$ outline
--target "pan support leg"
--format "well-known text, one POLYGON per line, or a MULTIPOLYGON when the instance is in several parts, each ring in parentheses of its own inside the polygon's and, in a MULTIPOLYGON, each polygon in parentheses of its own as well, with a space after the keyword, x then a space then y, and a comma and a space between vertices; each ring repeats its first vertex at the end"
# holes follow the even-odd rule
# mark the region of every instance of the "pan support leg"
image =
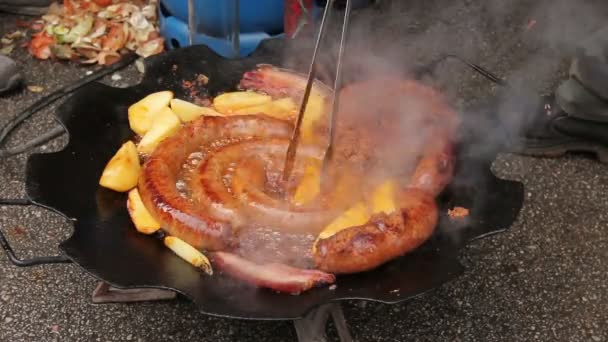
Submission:
MULTIPOLYGON (((346 322, 342 308, 337 302, 323 305, 312 311, 303 318, 293 321, 299 342, 327 342, 326 330, 328 321, 332 320, 339 336, 340 342, 354 342, 346 322)), ((92 298, 93 303, 99 304, 108 303, 121 303, 166 300, 170 300, 176 298, 176 293, 172 291, 150 288, 122 289, 115 288, 104 282, 99 282, 93 293, 92 298)))
POLYGON ((329 303, 321 306, 311 312, 302 319, 294 321, 294 324, 299 342, 327 342, 326 331, 327 322, 331 318, 337 330, 341 342, 353 342, 352 338, 345 319, 342 308, 339 303, 329 303))
POLYGON ((148 301, 170 300, 176 298, 176 292, 166 290, 151 288, 117 289, 111 286, 107 283, 103 282, 99 282, 92 295, 92 302, 96 304, 113 303, 141 302, 148 301))

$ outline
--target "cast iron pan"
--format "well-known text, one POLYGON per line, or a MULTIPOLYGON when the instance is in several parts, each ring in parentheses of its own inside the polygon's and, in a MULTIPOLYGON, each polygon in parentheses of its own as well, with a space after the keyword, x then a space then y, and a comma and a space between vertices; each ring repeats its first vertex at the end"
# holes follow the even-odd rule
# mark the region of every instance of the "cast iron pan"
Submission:
POLYGON ((126 210, 126 196, 98 186, 98 180, 105 165, 122 143, 131 138, 127 115, 128 106, 151 92, 169 89, 179 98, 189 99, 190 95, 182 88, 182 82, 195 80, 197 74, 208 75, 210 82, 205 90, 212 94, 233 89, 245 71, 253 69, 258 63, 282 64, 282 41, 265 41, 253 55, 239 60, 226 60, 202 45, 176 50, 148 59, 143 81, 137 86, 121 89, 93 83, 79 90, 57 110, 57 117, 69 133, 69 142, 64 150, 54 153, 32 155, 27 162, 26 192, 34 203, 57 211, 74 220, 74 232, 70 238, 60 244, 60 248, 69 258, 95 277, 119 288, 151 287, 174 290, 191 299, 207 314, 235 318, 266 320, 289 320, 301 318, 312 309, 327 302, 351 299, 371 300, 386 303, 401 302, 446 283, 464 271, 457 258, 458 250, 471 240, 507 229, 514 222, 523 202, 523 184, 496 178, 489 169, 496 153, 468 153, 469 147, 481 143, 478 137, 464 136, 458 154, 458 170, 454 181, 439 199, 442 216, 436 233, 431 240, 413 253, 397 259, 371 272, 340 277, 334 290, 324 287, 296 296, 276 293, 263 289, 256 289, 221 276, 208 277, 180 259, 155 238, 136 233, 126 210), (462 206, 472 209, 470 217, 461 223, 451 222, 446 216, 447 208, 462 206))

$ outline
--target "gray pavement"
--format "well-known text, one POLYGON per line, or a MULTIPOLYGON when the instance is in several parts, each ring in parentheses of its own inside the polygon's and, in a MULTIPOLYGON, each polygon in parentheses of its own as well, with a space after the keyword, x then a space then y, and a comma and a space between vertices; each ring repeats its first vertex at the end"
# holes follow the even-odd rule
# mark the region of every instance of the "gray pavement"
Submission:
MULTIPOLYGON (((495 161, 493 168, 498 177, 522 181, 525 185, 525 205, 517 221, 508 232, 473 243, 461 252, 460 258, 466 269, 465 274, 456 280, 407 304, 391 306, 354 302, 344 307, 354 337, 360 341, 608 341, 608 319, 608 167, 585 156, 574 155, 556 159, 533 158, 504 154, 495 161)), ((608 3, 594 2, 514 0, 494 1, 441 1, 409 2, 384 0, 382 16, 368 22, 371 33, 383 37, 393 33, 394 47, 383 51, 408 61, 422 60, 440 52, 455 52, 466 56, 501 74, 541 92, 551 89, 564 74, 565 53, 591 28, 607 18, 608 3)), ((75 265, 44 266, 22 269, 12 266, 2 253, 0 257, 0 341, 294 341, 295 334, 290 322, 247 322, 207 317, 185 300, 161 303, 93 305, 89 299, 96 282, 75 265)), ((70 234, 71 224, 58 215, 29 208, 0 207, 0 225, 22 257, 56 253, 56 245, 70 234)), ((28 84, 44 86, 44 93, 34 93, 24 90, 0 98, 0 125, 53 88, 81 78, 88 69, 62 63, 32 61, 21 48, 11 54, 19 61, 28 84)), ((495 90, 481 79, 454 65, 441 70, 460 86, 449 89, 470 104, 495 90)), ((0 161, 0 198, 23 197, 23 175, 26 155, 0 161)), ((16 133, 11 142, 15 145, 52 127, 52 108, 38 114, 16 133)), ((140 76, 134 67, 120 72, 121 81, 105 81, 119 87, 136 83, 140 76)), ((0 35, 15 29, 15 16, 0 14, 0 35)), ((43 147, 47 151, 60 149, 67 139, 63 137, 43 147)), ((382 39, 371 39, 371 45, 382 39)))

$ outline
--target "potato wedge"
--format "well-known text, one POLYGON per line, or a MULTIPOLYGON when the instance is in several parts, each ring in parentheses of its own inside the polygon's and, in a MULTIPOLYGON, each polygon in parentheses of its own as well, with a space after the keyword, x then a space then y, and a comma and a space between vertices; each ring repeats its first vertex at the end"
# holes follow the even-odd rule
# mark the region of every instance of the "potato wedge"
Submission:
POLYGON ((326 98, 319 93, 311 92, 304 116, 302 122, 301 131, 302 129, 302 142, 311 144, 316 142, 317 137, 314 131, 314 127, 317 122, 322 118, 326 110, 326 98))
POLYGON ((375 188, 372 194, 371 199, 371 207, 372 213, 382 213, 389 214, 398 209, 395 202, 395 194, 396 184, 394 180, 387 180, 375 188))
POLYGON ((128 192, 127 208, 132 221, 134 224, 137 231, 144 234, 152 234, 159 230, 161 226, 159 222, 154 219, 150 213, 146 208, 143 203, 137 188, 134 188, 128 192))
POLYGON ((170 249, 177 255, 181 258, 185 260, 194 266, 203 270, 203 271, 208 274, 212 276, 213 272, 211 264, 206 256, 202 253, 193 247, 177 237, 169 236, 164 237, 164 244, 170 249))
POLYGON ((274 107, 284 112, 290 113, 290 111, 293 115, 297 115, 298 107, 294 100, 291 98, 288 97, 276 100, 272 102, 274 107))
POLYGON ((128 110, 128 117, 130 126, 133 131, 139 135, 143 136, 150 129, 155 118, 163 108, 168 106, 171 100, 174 96, 173 92, 169 91, 163 91, 150 94, 129 107, 128 110))
POLYGON ((310 158, 306 164, 302 178, 295 191, 293 197, 293 203, 297 205, 304 205, 309 203, 315 199, 320 194, 321 160, 314 158, 310 158))
POLYGON ((151 154, 156 147, 161 141, 170 136, 178 130, 181 124, 179 117, 168 107, 164 107, 159 112, 148 132, 144 135, 137 147, 137 148, 140 153, 151 154))
POLYGON ((170 101, 170 106, 174 113, 179 117, 182 122, 188 122, 196 119, 202 116, 222 116, 222 114, 209 107, 202 107, 197 105, 190 102, 175 98, 170 101))
MULTIPOLYGON (((229 113, 232 115, 247 115, 266 114, 270 116, 275 116, 276 110, 272 102, 268 102, 263 104, 254 106, 237 109, 229 113)), ((278 113, 279 115, 282 113, 278 113)))
POLYGON ((139 160, 139 156, 135 145, 131 140, 122 145, 119 149, 106 165, 99 180, 100 185, 118 192, 125 192, 130 190, 136 186, 138 181, 141 168, 139 160))
POLYGON ((235 111, 243 108, 257 106, 272 102, 271 96, 248 91, 239 91, 235 92, 231 92, 222 94, 214 98, 213 103, 213 107, 222 114, 231 114, 235 111))
POLYGON ((265 114, 269 116, 284 120, 288 120, 293 119, 297 116, 297 107, 294 101, 290 98, 284 98, 260 105, 256 106, 242 108, 234 111, 233 110, 232 114, 237 114, 241 115, 248 114, 265 114))
POLYGON ((358 202, 353 206, 338 217, 323 229, 313 244, 313 253, 316 252, 316 245, 319 240, 328 238, 345 229, 350 227, 364 225, 371 217, 368 207, 362 202, 358 202))

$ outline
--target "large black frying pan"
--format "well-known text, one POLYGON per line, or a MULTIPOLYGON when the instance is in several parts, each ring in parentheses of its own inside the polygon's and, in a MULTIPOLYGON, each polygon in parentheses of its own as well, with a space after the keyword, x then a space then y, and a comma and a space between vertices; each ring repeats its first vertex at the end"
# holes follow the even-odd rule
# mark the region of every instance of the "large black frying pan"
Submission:
POLYGON ((176 50, 147 59, 144 80, 137 86, 121 89, 93 83, 80 89, 57 110, 57 117, 69 133, 69 142, 63 150, 55 153, 31 155, 27 164, 26 190, 30 200, 36 204, 53 209, 74 220, 74 233, 59 246, 67 257, 95 277, 119 288, 160 288, 174 290, 193 300, 207 314, 234 318, 291 320, 301 318, 313 308, 331 301, 358 299, 392 303, 404 301, 453 279, 464 271, 457 257, 459 249, 474 239, 507 229, 514 222, 523 202, 523 185, 519 183, 496 178, 489 169, 496 153, 469 153, 471 146, 484 143, 479 138, 464 134, 459 150, 456 178, 440 198, 441 218, 437 232, 431 240, 413 253, 397 259, 371 272, 340 277, 334 290, 324 287, 296 296, 252 288, 222 276, 207 276, 177 257, 156 238, 136 233, 127 213, 125 195, 99 187, 98 179, 106 163, 123 142, 132 137, 127 118, 127 107, 151 92, 170 89, 180 98, 189 99, 190 94, 182 88, 182 81, 193 81, 198 73, 208 76, 210 81, 206 90, 211 94, 234 89, 244 72, 253 69, 258 63, 282 64, 282 40, 265 41, 254 54, 244 59, 226 60, 202 45, 176 50), (471 208, 470 218, 455 224, 446 217, 447 209, 455 206, 471 208))

